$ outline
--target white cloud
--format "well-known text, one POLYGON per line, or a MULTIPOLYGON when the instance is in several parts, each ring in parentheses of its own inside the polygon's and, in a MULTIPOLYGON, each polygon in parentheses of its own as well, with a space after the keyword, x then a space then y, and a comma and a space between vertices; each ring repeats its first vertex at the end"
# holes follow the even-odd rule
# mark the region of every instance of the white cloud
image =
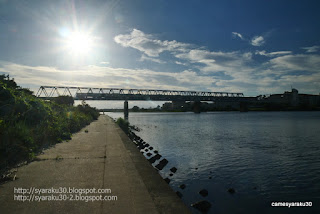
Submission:
MULTIPOLYGON (((213 91, 222 91, 243 92, 252 95, 259 93, 281 93, 288 88, 297 75, 305 77, 296 79, 302 89, 306 89, 313 93, 317 93, 315 88, 313 90, 302 80, 307 79, 311 81, 314 86, 315 83, 308 76, 312 72, 319 71, 319 55, 293 55, 291 51, 282 51, 266 52, 265 50, 252 52, 230 51, 211 51, 203 47, 196 46, 191 44, 182 43, 175 41, 165 41, 159 40, 138 30, 133 30, 131 34, 115 36, 115 41, 125 47, 131 47, 137 49, 143 53, 141 60, 160 60, 162 56, 158 55, 165 51, 169 52, 175 64, 183 64, 190 69, 172 74, 157 72, 159 78, 166 82, 165 86, 171 83, 173 88, 175 84, 190 88, 196 88, 196 83, 213 91), (266 56, 270 58, 263 62, 257 63, 253 57, 253 54, 266 56)), ((249 42, 252 46, 260 46, 264 44, 265 40, 263 36, 257 36, 248 41, 239 33, 233 32, 234 36, 249 42)))
POLYGON ((242 40, 249 42, 250 45, 257 46, 262 46, 265 42, 265 38, 262 36, 254 36, 253 38, 249 39, 246 38, 241 34, 237 32, 232 32, 233 37, 237 37, 241 39, 242 40))
POLYGON ((204 72, 226 72, 230 75, 232 75, 236 72, 242 71, 246 67, 245 64, 251 61, 252 53, 230 52, 216 52, 205 50, 197 49, 193 49, 186 53, 177 54, 176 57, 180 59, 186 60, 194 64, 201 64, 204 66, 198 66, 198 69, 204 72))
POLYGON ((159 72, 147 69, 137 69, 117 68, 92 65, 83 67, 82 69, 72 70, 62 70, 50 67, 36 67, 4 62, 0 62, 0 72, 7 73, 17 81, 17 83, 23 86, 32 84, 32 85, 37 87, 42 86, 68 86, 91 87, 97 87, 128 88, 134 88, 178 90, 207 90, 215 80, 209 76, 202 76, 191 70, 174 73, 168 72, 159 72))
POLYGON ((159 40, 155 38, 151 35, 146 34, 141 31, 135 29, 129 34, 115 36, 114 40, 119 44, 125 47, 131 47, 143 52, 143 53, 139 61, 143 61, 147 60, 159 63, 163 63, 164 62, 157 58, 161 52, 167 51, 173 55, 171 56, 184 61, 180 61, 175 64, 182 64, 186 65, 185 62, 192 63, 191 67, 194 67, 202 71, 207 73, 214 72, 232 72, 244 66, 244 64, 251 60, 252 54, 248 52, 247 53, 235 52, 211 51, 206 50, 201 47, 197 47, 194 45, 185 43, 181 43, 174 40, 172 41, 164 40, 166 41, 159 40))
POLYGON ((184 43, 180 43, 174 40, 170 41, 167 40, 163 41, 155 39, 154 39, 152 35, 146 34, 139 30, 135 29, 129 34, 122 34, 115 36, 114 41, 119 44, 125 47, 129 47, 134 48, 142 52, 148 56, 153 57, 158 57, 160 53, 164 52, 165 51, 178 51, 183 52, 189 45, 184 43))
POLYGON ((287 55, 292 53, 292 51, 279 51, 267 53, 264 49, 263 51, 256 51, 256 52, 257 55, 261 55, 270 57, 274 57, 278 55, 287 55))
POLYGON ((143 54, 142 55, 140 59, 140 61, 150 61, 155 62, 160 64, 164 64, 166 62, 161 60, 157 58, 155 58, 149 57, 143 54))
POLYGON ((232 34, 234 37, 238 37, 242 40, 244 40, 244 38, 241 34, 236 32, 232 32, 232 34))
POLYGON ((318 52, 318 51, 320 48, 320 46, 313 46, 309 47, 304 47, 301 49, 305 49, 307 53, 311 53, 318 52))
MULTIPOLYGON (((119 44, 125 47, 131 47, 143 52, 143 53, 139 61, 143 61, 147 60, 159 63, 164 62, 157 58, 161 52, 167 51, 171 53, 173 57, 180 59, 193 64, 196 68, 204 72, 216 72, 233 71, 236 69, 238 69, 251 60, 253 54, 249 53, 214 51, 209 51, 191 44, 177 42, 176 40, 170 41, 166 40, 164 41, 154 38, 154 36, 146 34, 139 30, 135 29, 129 34, 115 36, 114 40, 119 44), (196 65, 197 64, 202 64, 202 66, 196 65)), ((186 65, 182 60, 175 64, 182 64, 186 65)), ((240 33, 239 35, 242 37, 240 33)))
MULTIPOLYGON (((118 35, 114 39, 116 42, 124 47, 130 47, 142 52, 140 61, 152 61, 158 63, 167 63, 160 54, 166 51, 173 57, 168 62, 168 67, 172 63, 184 65, 183 70, 172 70, 172 72, 166 72, 147 69, 114 68, 106 62, 100 62, 101 66, 94 65, 81 67, 73 70, 63 70, 52 67, 30 66, 22 65, 0 61, 0 72, 6 72, 16 79, 19 84, 52 85, 127 88, 163 89, 184 90, 199 90, 243 92, 247 95, 254 95, 266 93, 279 93, 289 89, 292 83, 299 86, 299 91, 319 94, 320 74, 320 55, 314 54, 294 54, 290 51, 276 51, 272 52, 260 51, 252 52, 230 51, 214 51, 194 45, 175 41, 159 40, 152 35, 146 34, 141 31, 134 29, 131 33, 118 35), (263 58, 264 62, 256 62, 253 54, 266 56, 270 58, 263 58)), ((264 40, 262 36, 261 39, 256 39, 256 44, 263 44, 264 40)))
POLYGON ((187 66, 189 65, 186 63, 181 62, 179 61, 175 61, 175 64, 187 66))
POLYGON ((254 37, 253 37, 251 41, 251 45, 256 46, 262 46, 265 42, 264 38, 261 36, 256 36, 254 37))
POLYGON ((301 54, 299 55, 275 55, 269 62, 259 66, 253 66, 249 63, 253 60, 250 53, 230 52, 214 52, 206 50, 194 49, 183 55, 180 55, 182 61, 186 61, 193 66, 194 69, 189 69, 178 72, 160 72, 148 69, 139 69, 117 68, 106 66, 99 66, 93 65, 74 70, 63 70, 51 67, 39 66, 28 66, 4 62, 0 62, 0 72, 8 73, 21 85, 31 84, 39 86, 41 85, 74 86, 129 88, 163 89, 182 90, 197 90, 243 92, 247 95, 255 95, 269 93, 280 93, 289 89, 292 83, 302 93, 311 93, 318 94, 320 85, 320 55, 301 54), (310 71, 299 73, 290 71, 310 71), (203 71, 202 75, 200 74, 198 70, 203 71))
POLYGON ((198 82, 201 85, 205 85, 206 87, 210 86, 214 81, 215 83, 214 79, 207 76, 200 76, 195 72, 191 70, 185 70, 179 73, 174 73, 173 76, 179 81, 183 83, 194 84, 194 81, 198 82))
POLYGON ((100 64, 107 65, 109 64, 109 62, 103 61, 101 62, 100 63, 100 64))
POLYGON ((295 55, 289 55, 277 57, 270 60, 270 64, 271 63, 273 68, 281 69, 289 71, 303 71, 316 72, 320 72, 320 55, 299 54, 295 55))

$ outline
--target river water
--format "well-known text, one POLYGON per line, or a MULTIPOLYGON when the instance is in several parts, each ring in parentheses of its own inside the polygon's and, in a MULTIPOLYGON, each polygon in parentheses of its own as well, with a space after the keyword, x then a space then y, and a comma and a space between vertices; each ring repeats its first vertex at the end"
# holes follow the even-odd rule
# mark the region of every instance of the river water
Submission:
MULTIPOLYGON (((250 112, 246 113, 234 112, 214 112, 201 114, 187 113, 129 113, 129 123, 140 127, 141 131, 135 132, 170 162, 160 173, 163 178, 169 177, 171 181, 169 185, 176 191, 181 192, 184 203, 189 206, 198 201, 205 200, 211 203, 210 213, 320 213, 320 112, 250 112), (272 207, 270 202, 312 202, 312 207, 272 207), (179 170, 170 177, 170 169, 173 165, 179 170), (208 196, 204 197, 198 193, 203 189, 208 190, 208 196), (234 195, 228 192, 228 188, 233 188, 235 191, 234 195), (180 188, 180 184, 186 184, 185 190, 180 188)), ((123 117, 123 113, 107 113, 114 118, 123 117)), ((195 208, 190 207, 193 213, 200 213, 195 208)))

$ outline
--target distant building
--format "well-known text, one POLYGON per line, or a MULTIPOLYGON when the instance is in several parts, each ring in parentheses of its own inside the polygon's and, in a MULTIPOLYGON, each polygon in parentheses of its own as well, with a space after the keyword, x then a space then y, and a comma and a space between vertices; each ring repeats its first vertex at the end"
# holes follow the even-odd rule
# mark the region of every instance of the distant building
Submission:
POLYGON ((272 103, 281 104, 292 107, 319 107, 320 105, 320 95, 300 94, 299 95, 298 90, 293 88, 291 92, 287 91, 286 91, 282 94, 273 94, 267 97, 265 95, 262 100, 261 98, 259 99, 265 102, 272 103))

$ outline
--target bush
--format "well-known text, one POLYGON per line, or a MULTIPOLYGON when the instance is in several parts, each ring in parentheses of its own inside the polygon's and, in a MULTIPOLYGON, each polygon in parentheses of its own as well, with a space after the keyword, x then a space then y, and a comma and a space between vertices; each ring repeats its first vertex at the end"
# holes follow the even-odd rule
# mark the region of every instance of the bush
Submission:
POLYGON ((116 122, 123 131, 127 134, 129 133, 129 123, 128 121, 123 119, 124 118, 118 118, 116 122))
POLYGON ((70 104, 74 101, 69 97, 61 97, 52 102, 42 100, 32 95, 32 92, 27 89, 21 89, 14 81, 3 75, 0 75, 0 174, 7 168, 13 166, 22 161, 28 161, 35 157, 35 155, 45 147, 65 140, 71 139, 71 134, 78 131, 92 121, 98 118, 100 112, 86 104, 75 107, 70 104))
POLYGON ((52 100, 55 102, 60 105, 64 105, 73 106, 74 102, 74 101, 73 97, 69 96, 59 96, 57 97, 56 97, 52 100))

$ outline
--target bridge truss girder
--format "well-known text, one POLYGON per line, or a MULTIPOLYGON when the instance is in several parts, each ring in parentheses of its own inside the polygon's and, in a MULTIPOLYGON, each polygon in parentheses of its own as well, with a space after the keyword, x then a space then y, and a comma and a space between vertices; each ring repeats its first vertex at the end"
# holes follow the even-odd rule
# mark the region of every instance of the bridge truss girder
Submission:
POLYGON ((108 88, 75 87, 53 86, 41 86, 37 92, 36 96, 44 99, 51 99, 57 96, 72 96, 76 100, 145 100, 174 101, 204 101, 225 100, 229 100, 233 98, 242 98, 244 97, 243 93, 217 92, 191 91, 165 90, 139 89, 130 89, 108 88), (59 92, 63 91, 63 93, 59 92))

